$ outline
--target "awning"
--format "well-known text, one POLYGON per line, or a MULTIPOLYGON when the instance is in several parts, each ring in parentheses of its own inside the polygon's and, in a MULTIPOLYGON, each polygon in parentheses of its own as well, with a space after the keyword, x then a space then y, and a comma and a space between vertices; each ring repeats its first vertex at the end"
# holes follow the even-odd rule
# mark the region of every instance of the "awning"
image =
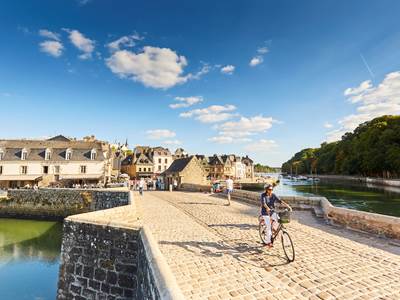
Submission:
POLYGON ((104 176, 102 175, 84 174, 74 174, 70 175, 60 175, 60 179, 65 180, 83 179, 90 180, 98 180, 104 176))
POLYGON ((34 181, 41 180, 41 177, 43 176, 33 175, 0 175, 0 181, 34 181))

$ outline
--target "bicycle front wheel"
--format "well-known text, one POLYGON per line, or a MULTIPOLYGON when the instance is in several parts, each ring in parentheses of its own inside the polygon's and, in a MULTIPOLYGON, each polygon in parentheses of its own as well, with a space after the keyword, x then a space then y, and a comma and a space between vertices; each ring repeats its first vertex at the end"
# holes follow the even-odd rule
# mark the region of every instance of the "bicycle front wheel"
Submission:
POLYGON ((291 238, 289 234, 284 229, 282 232, 281 239, 284 252, 286 257, 289 262, 293 262, 295 258, 295 252, 293 243, 291 238))

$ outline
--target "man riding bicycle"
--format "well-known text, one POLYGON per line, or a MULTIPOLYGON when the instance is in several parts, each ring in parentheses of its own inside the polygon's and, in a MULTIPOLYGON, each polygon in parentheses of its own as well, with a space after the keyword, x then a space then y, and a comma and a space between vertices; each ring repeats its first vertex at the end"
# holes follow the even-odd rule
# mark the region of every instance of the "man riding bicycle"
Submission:
POLYGON ((266 246, 272 247, 273 240, 271 242, 272 232, 272 227, 274 223, 278 224, 279 217, 275 210, 275 203, 279 203, 291 209, 289 205, 282 200, 280 200, 273 192, 272 194, 273 188, 272 184, 265 187, 265 192, 261 194, 261 215, 264 220, 266 228, 265 236, 266 246))

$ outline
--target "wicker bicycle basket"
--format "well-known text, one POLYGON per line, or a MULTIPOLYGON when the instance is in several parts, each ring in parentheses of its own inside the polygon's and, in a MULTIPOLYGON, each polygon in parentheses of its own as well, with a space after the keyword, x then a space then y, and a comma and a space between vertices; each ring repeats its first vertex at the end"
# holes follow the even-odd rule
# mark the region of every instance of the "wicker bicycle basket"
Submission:
POLYGON ((280 211, 282 212, 278 212, 278 213, 280 220, 281 223, 289 223, 291 219, 291 212, 289 211, 280 211))

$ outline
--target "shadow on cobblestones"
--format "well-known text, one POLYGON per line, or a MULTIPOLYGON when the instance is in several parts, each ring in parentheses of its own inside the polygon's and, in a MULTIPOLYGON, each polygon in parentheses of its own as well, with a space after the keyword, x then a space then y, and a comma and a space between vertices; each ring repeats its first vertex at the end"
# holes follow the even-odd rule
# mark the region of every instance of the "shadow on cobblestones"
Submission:
POLYGON ((166 241, 160 241, 160 245, 171 245, 180 247, 187 251, 197 255, 202 255, 210 257, 216 257, 229 256, 242 263, 249 264, 255 267, 267 269, 279 266, 287 265, 288 261, 275 249, 271 249, 267 250, 263 245, 251 245, 247 243, 240 243, 230 244, 224 241, 218 242, 185 241, 174 242, 166 241))
POLYGON ((258 226, 254 224, 210 224, 209 227, 220 228, 218 227, 227 228, 245 230, 249 230, 256 229, 257 231, 258 227, 258 226))

